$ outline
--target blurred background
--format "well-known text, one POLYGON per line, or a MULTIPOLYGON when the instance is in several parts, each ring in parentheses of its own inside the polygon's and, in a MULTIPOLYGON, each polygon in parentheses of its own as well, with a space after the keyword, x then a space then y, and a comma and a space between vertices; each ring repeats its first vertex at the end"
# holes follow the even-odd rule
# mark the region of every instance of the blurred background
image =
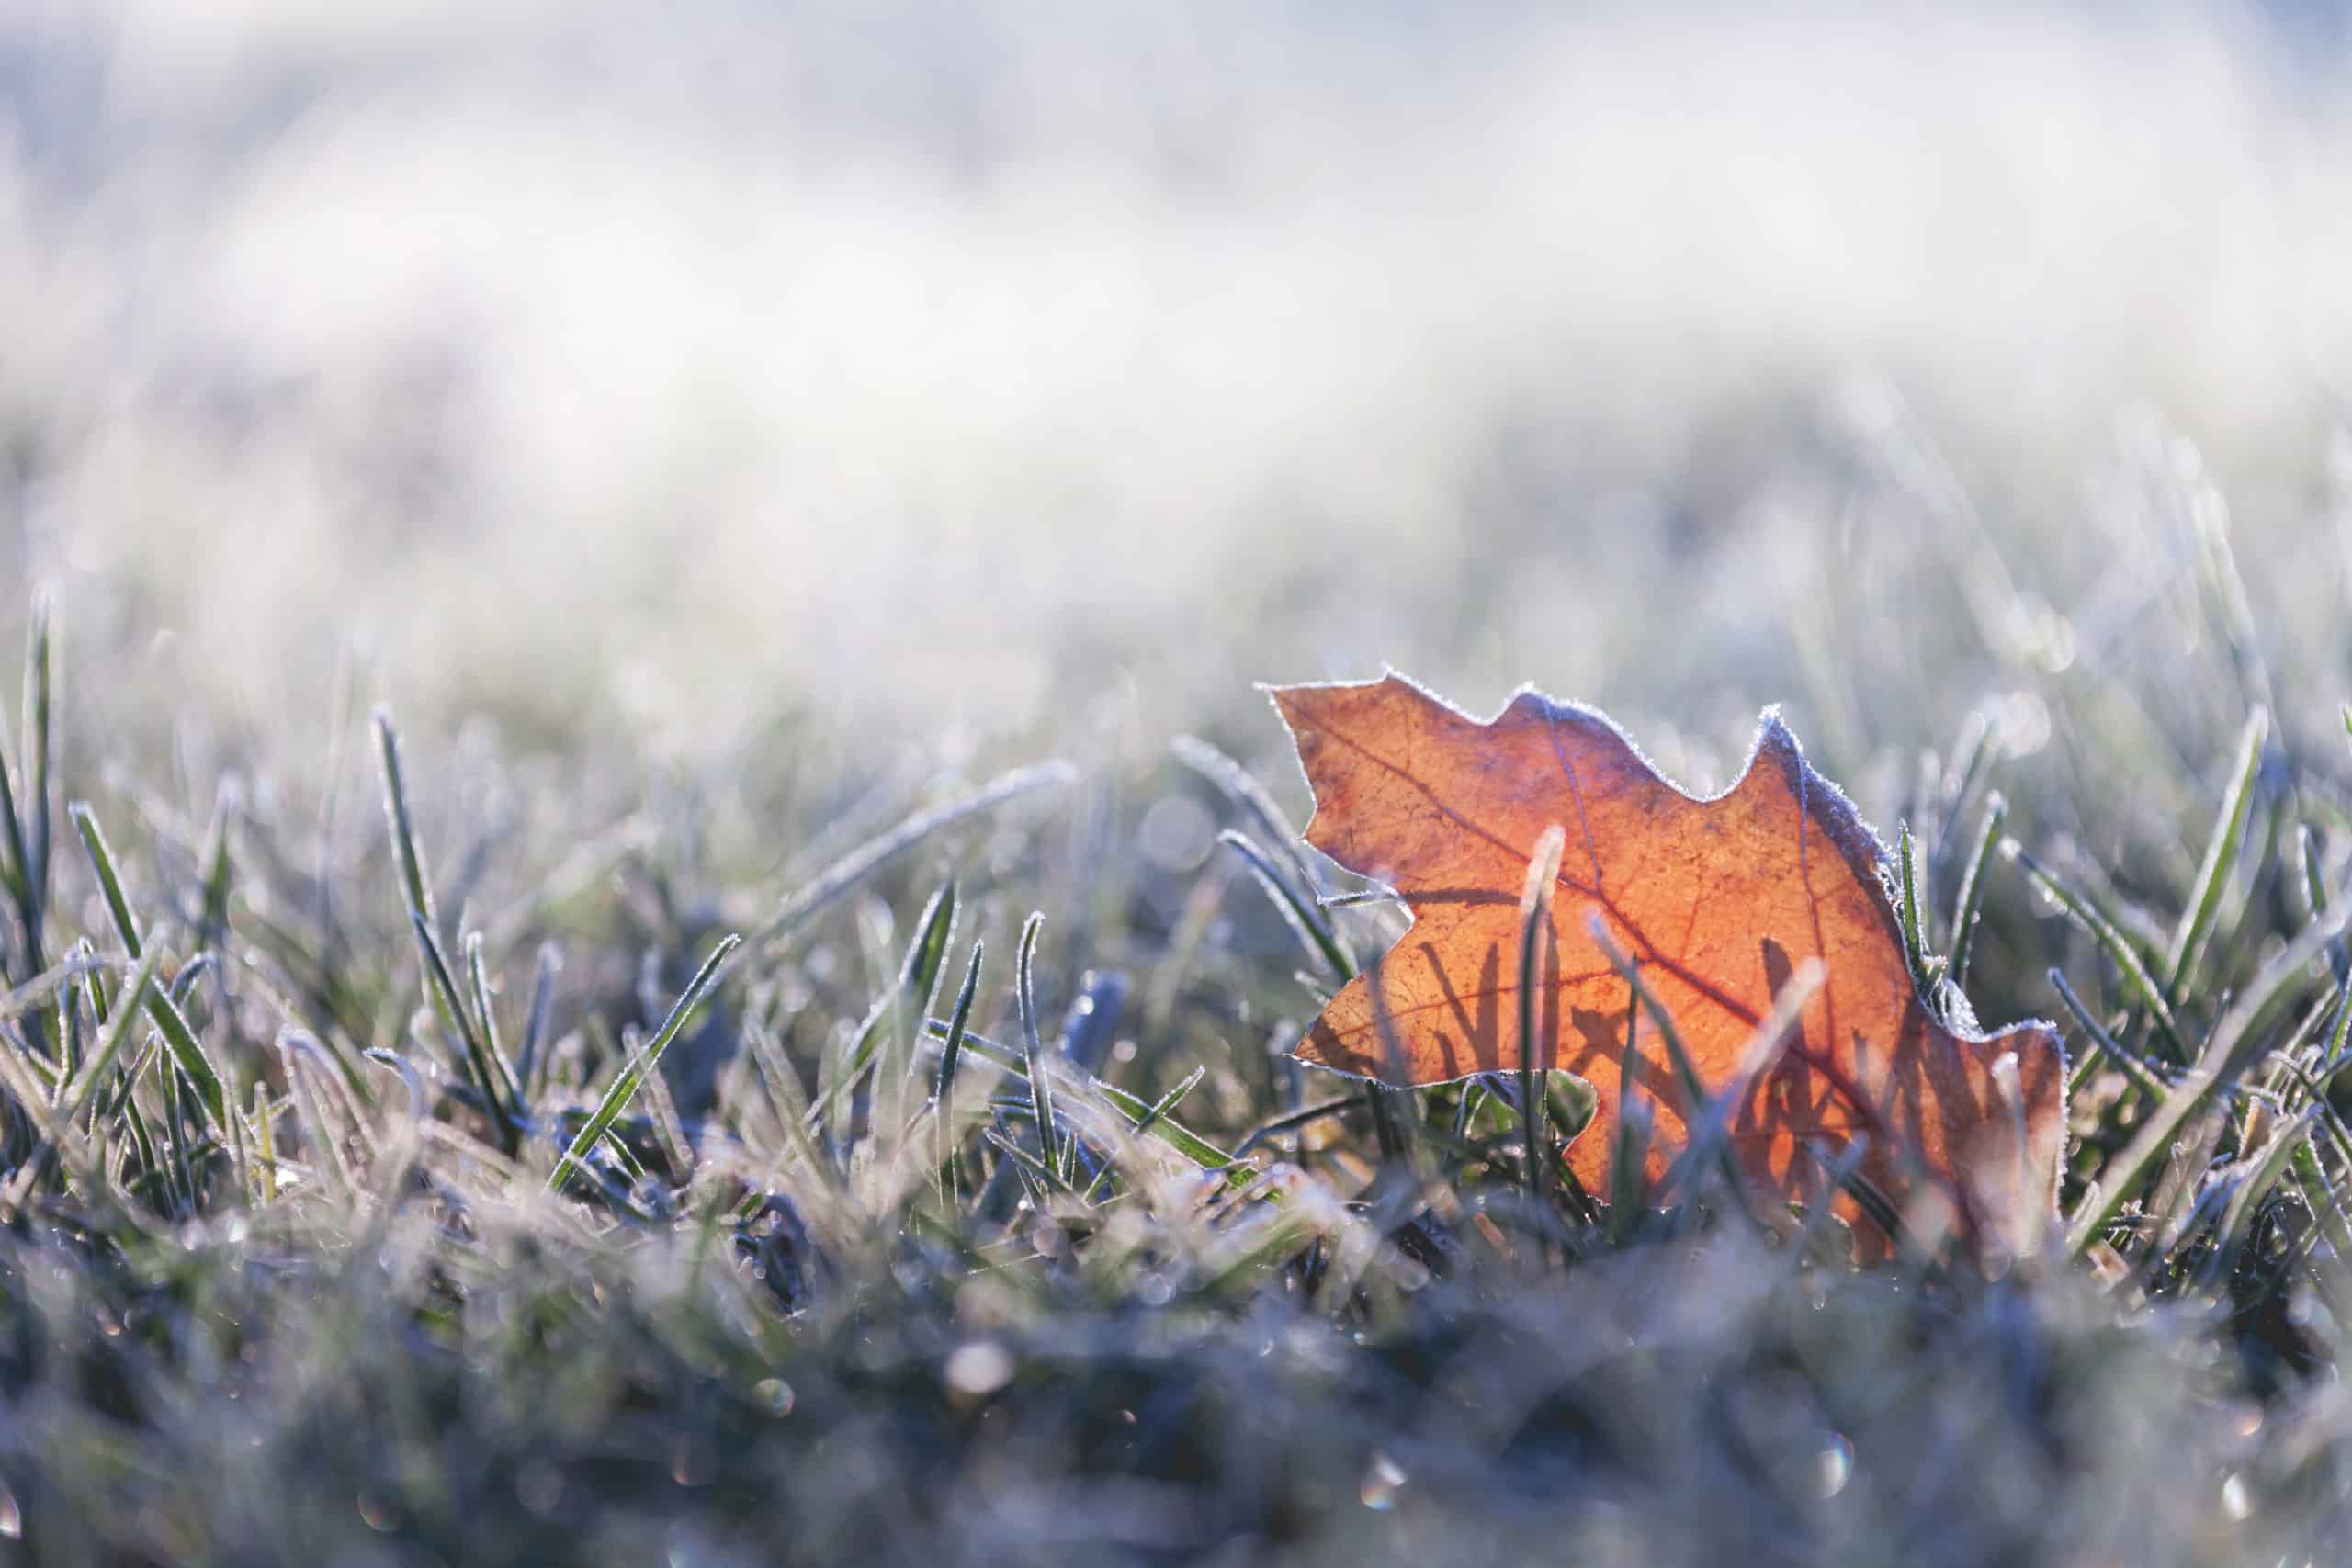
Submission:
POLYGON ((1148 743, 1197 725, 1263 751, 1280 739, 1250 683, 1409 671, 1483 714, 1522 680, 1623 711, 1669 767, 1717 783, 1766 700, 1887 809, 1911 748, 1993 715, 2015 759, 2045 746, 2054 683, 2091 669, 2188 763, 2239 705, 2161 672, 2214 624, 2253 631, 2252 681, 2298 680, 2289 735, 2332 726, 2346 639, 2344 401, 2352 335, 2352 101, 2345 18, 2314 6, 1197 4, 607 4, 15 0, 0 12, 0 583, 54 587, 86 712, 108 719, 109 690, 158 688, 174 717, 325 744, 340 671, 419 723, 491 715, 513 743, 613 731, 659 755, 729 756, 786 712, 871 746, 1055 743, 1076 716, 1148 743))

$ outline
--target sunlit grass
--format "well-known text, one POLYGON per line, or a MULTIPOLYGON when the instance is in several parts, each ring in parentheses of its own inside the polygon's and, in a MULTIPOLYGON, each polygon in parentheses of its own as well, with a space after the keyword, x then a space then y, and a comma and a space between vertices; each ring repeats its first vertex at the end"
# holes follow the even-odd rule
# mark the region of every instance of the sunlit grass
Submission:
POLYGON ((1709 1134, 1653 1189, 1634 1097, 1608 1191, 1585 1192, 1555 1154, 1590 1106, 1574 1080, 1505 1074, 1406 1094, 1318 1077, 1284 1052, 1329 991, 1397 935, 1397 908, 1305 852, 1282 801, 1300 788, 1250 694, 1104 742, 1082 717, 906 782, 859 748, 779 722, 754 755, 658 768, 608 735, 519 746, 345 719, 332 770, 276 761, 265 730, 216 778, 112 728, 150 697, 87 678, 41 615, 0 773, 0 1529, 54 1561, 1162 1561, 1222 1551, 1229 1561, 2299 1562, 2345 1523, 2346 1417, 2333 1391, 2352 1181, 2344 848, 2352 839, 2337 696, 2274 675, 2223 538, 2207 538, 2195 581, 2102 655, 2030 672, 2036 656, 1939 622, 1916 678, 1859 640, 1909 632, 1821 609, 1810 704, 1861 715, 1899 696, 1969 720, 1928 756, 1825 749, 1833 773, 1896 781, 1900 918, 1917 979, 1948 1015, 2059 1017, 2075 1063, 2075 1135, 2045 1247, 1985 1266, 1926 1213, 1895 1213, 1859 1181, 1856 1148, 1815 1155, 1903 1244, 1886 1269, 1852 1271, 1844 1220, 1821 1211, 1763 1225, 1709 1134), (1923 682, 1992 669, 2011 696, 1977 705, 1923 682), (2049 729, 2030 749, 2002 733, 2022 690, 2049 729))

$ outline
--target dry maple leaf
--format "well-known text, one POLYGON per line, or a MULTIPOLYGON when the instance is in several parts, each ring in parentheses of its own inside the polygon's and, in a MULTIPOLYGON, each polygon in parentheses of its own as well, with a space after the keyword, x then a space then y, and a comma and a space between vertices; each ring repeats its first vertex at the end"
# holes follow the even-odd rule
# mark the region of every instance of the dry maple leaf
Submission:
MULTIPOLYGON (((1732 1121, 1731 1147, 1748 1181, 1784 1199, 1820 1201, 1823 1178, 1808 1141, 1869 1138, 1863 1174, 1901 1202, 1917 1196, 1923 1172, 1967 1225, 2014 1248, 2031 1245, 2052 1211, 2064 1130, 2064 1058, 2054 1029, 2034 1021, 1985 1036, 1948 1025, 1919 998, 1883 873, 1891 857, 1843 794, 1807 766, 1793 737, 1769 709, 1740 781, 1719 797, 1698 800, 1662 777, 1605 716, 1523 690, 1483 725, 1393 673, 1374 682, 1272 688, 1317 800, 1306 840, 1348 869, 1389 884, 1406 899, 1415 922, 1393 950, 1331 999, 1297 1053, 1302 1058, 1362 1077, 1416 1086, 1520 1066, 1521 894, 1546 829, 1565 830, 1535 1025, 1537 1063, 1584 1077, 1599 1096, 1595 1118, 1567 1149, 1568 1165, 1589 1190, 1604 1191, 1616 1126, 1631 989, 1610 947, 1637 962, 1639 977, 1676 1025, 1699 1079, 1712 1096, 1736 1081, 1761 1024, 1794 973, 1817 959, 1819 983, 1732 1121), (2018 1072, 2004 1089, 1998 1062, 2013 1053, 2018 1072)), ((1696 1119, 1654 1023, 1645 1016, 1635 1035, 1634 1082, 1656 1104, 1649 1172, 1662 1177, 1696 1119)), ((1883 1256, 1887 1239, 1867 1224, 1856 1230, 1864 1251, 1883 1256)))

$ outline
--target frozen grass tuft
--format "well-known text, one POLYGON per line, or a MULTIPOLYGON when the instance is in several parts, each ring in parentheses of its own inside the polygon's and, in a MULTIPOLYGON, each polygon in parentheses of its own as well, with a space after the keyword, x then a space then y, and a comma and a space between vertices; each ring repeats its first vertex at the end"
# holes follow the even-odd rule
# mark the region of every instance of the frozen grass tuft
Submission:
POLYGON ((1327 992, 1396 937, 1397 909, 1300 849, 1283 804, 1300 790, 1251 694, 1160 724, 1069 722, 906 767, 867 739, 781 717, 729 754, 659 762, 606 732, 368 729, 343 703, 331 739, 158 707, 102 633, 79 653, 44 610, 31 616, 25 707, 0 743, 0 1536, 55 1562, 2303 1562, 2352 1528, 2352 1416, 2335 1380, 2352 1238, 2352 964, 2345 934, 2352 782, 2335 690, 2264 618, 2210 512, 2154 510, 2126 615, 2114 580, 1976 559, 1965 615, 1900 595, 1925 557, 1873 547, 1808 602, 1801 712, 1821 715, 1823 762, 1901 831, 1900 913, 1918 981, 1951 1015, 2060 1017, 2075 1060, 2075 1143, 2045 1247, 1980 1267, 1927 1214, 1862 1208, 1902 1236, 1894 1265, 1859 1274, 1828 1213, 1777 1235, 1704 1147, 1650 1189, 1629 1113, 1619 1180, 1589 1193, 1547 1153, 1590 1109, 1574 1079, 1517 1074, 1402 1094, 1315 1077, 1283 1051, 1327 992))

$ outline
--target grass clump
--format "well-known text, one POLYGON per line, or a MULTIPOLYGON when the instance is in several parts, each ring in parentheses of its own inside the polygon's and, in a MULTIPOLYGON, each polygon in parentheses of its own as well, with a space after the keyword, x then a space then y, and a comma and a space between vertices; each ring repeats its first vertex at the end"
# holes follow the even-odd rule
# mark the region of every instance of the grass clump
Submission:
POLYGON ((1923 1215, 1862 1209, 1903 1235, 1894 1266, 1856 1273, 1837 1216, 1768 1228, 1704 1135, 1661 1187, 1645 1183, 1637 1096, 1609 1191, 1584 1192, 1556 1156, 1590 1106, 1572 1078, 1513 1073, 1403 1094, 1307 1076, 1281 1049, 1334 986, 1396 936, 1395 906, 1309 861, 1265 782, 1204 739, 1084 769, 1029 761, 973 785, 944 776, 844 833, 842 782, 722 766, 685 778, 575 749, 539 758, 373 731, 382 818, 333 806, 353 779, 198 781, 212 809, 184 809, 60 689, 54 631, 35 616, 24 718, 0 750, 0 1543, 58 1562, 2303 1562, 2352 1520, 2352 1427, 2334 1379, 2352 1224, 2352 1003, 2341 886, 2352 808, 2341 762, 2245 686, 2248 649, 2230 642, 2226 740, 2169 786, 2181 809, 2150 826, 2101 818, 2096 798, 2154 753, 2098 748, 2130 694, 2075 676, 2046 688, 2077 778, 2008 765, 1992 726, 1976 724, 1905 793, 1899 908, 1917 980, 1951 1017, 2062 1010, 2075 1059, 2075 1126, 2049 1245, 1984 1268, 1923 1215), (1148 804, 1175 798, 1204 824, 1181 875, 1132 850, 1148 804), (778 842, 824 846, 797 869, 775 863, 778 842))

